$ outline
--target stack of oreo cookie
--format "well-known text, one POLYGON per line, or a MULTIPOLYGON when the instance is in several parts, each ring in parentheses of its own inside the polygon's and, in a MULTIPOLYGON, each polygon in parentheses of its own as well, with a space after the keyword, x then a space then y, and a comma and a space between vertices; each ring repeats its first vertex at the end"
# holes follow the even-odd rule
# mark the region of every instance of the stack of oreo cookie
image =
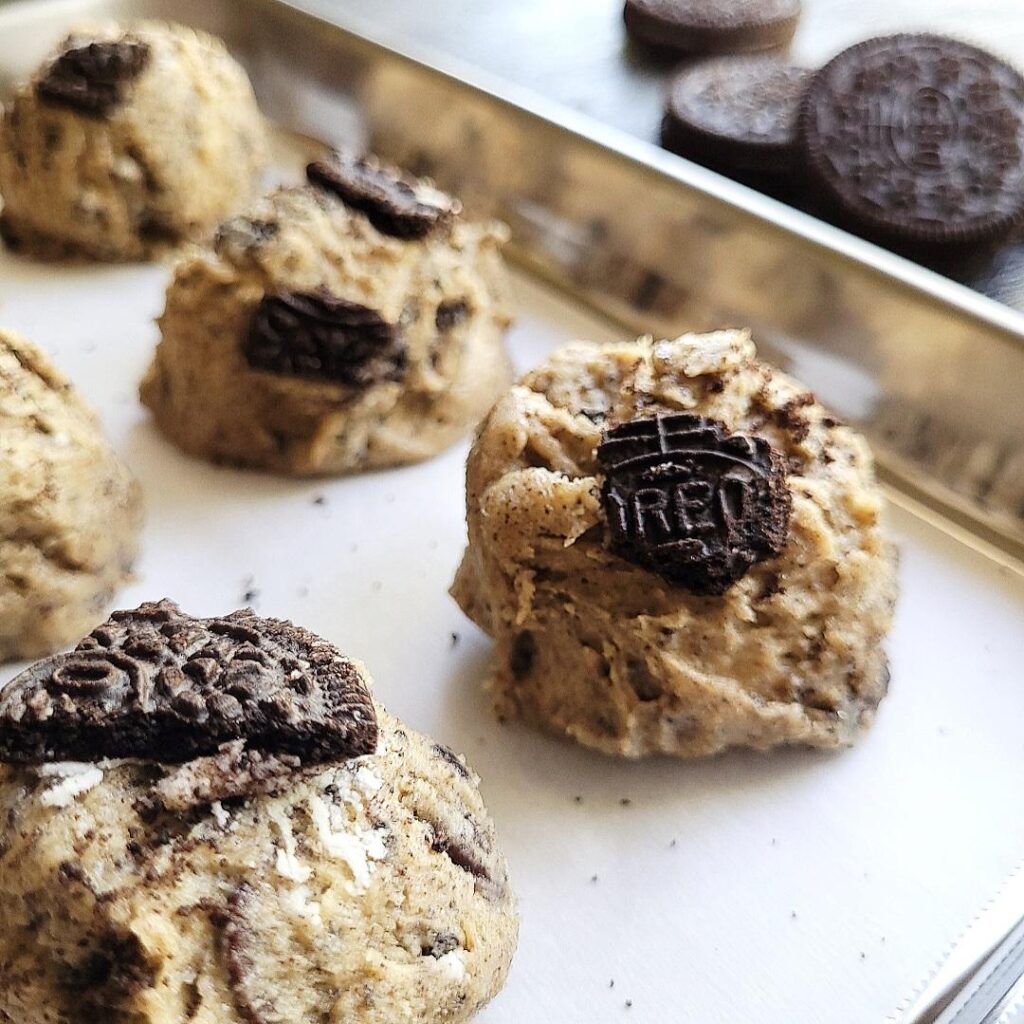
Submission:
POLYGON ((712 3, 707 0, 626 0, 625 22, 633 37, 688 58, 714 54, 710 59, 691 60, 675 73, 667 93, 660 139, 665 148, 816 213, 864 236, 918 257, 942 261, 949 252, 1000 240, 1024 217, 1024 76, 989 52, 949 37, 925 33, 882 36, 847 48, 816 72, 799 67, 778 56, 749 53, 785 46, 793 36, 800 10, 799 0, 712 3))

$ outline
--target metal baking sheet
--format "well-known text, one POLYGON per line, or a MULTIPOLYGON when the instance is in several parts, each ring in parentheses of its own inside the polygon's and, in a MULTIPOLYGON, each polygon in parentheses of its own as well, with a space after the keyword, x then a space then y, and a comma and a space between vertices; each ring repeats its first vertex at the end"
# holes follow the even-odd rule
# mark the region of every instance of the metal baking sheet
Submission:
MULTIPOLYGON (((615 762, 492 719, 479 688, 490 645, 445 595, 464 542, 462 475, 466 444, 420 466, 328 482, 304 483, 216 468, 184 457, 162 440, 136 401, 135 389, 152 351, 168 268, 44 265, 0 255, 0 322, 42 343, 100 410, 112 438, 142 480, 149 512, 138 581, 118 599, 123 605, 166 594, 200 615, 236 607, 251 590, 261 611, 301 621, 368 663, 381 699, 411 724, 466 752, 481 774, 522 901, 523 936, 508 988, 480 1019, 495 1024, 561 1021, 729 1022, 858 1024, 885 1018, 1008 873, 1024 846, 1019 790, 1024 764, 1019 724, 1024 714, 1024 574, 1011 555, 894 488, 890 515, 901 552, 902 597, 890 646, 894 685, 874 729, 856 749, 838 754, 733 755, 699 764, 615 762)), ((368 123, 362 112, 404 94, 413 113, 418 92, 403 94, 417 66, 274 3, 55 1, 0 10, 0 71, 7 81, 24 74, 68 24, 105 15, 157 14, 209 28, 232 40, 275 118, 290 128, 335 140, 388 139, 386 118, 368 123)), ((733 224, 745 239, 767 238, 753 253, 803 245, 826 274, 877 299, 904 319, 956 330, 939 337, 1015 353, 1013 327, 911 280, 893 277, 834 250, 831 234, 816 241, 721 196, 716 178, 679 182, 657 169, 422 70, 456 92, 435 120, 438 138, 462 109, 470 129, 503 111, 521 128, 520 144, 539 159, 549 138, 569 147, 551 166, 553 192, 580 205, 558 183, 594 181, 597 200, 613 201, 629 179, 669 214, 685 209, 733 224)), ((538 361, 554 344, 575 337, 618 338, 636 308, 601 303, 562 272, 575 237, 566 225, 562 250, 547 231, 522 237, 518 256, 543 273, 516 275, 518 321, 509 341, 520 370, 538 361)), ((876 389, 878 376, 853 377, 823 317, 802 322, 800 363, 834 404, 862 402, 851 381, 876 389)), ((456 170, 480 204, 511 213, 540 198, 536 168, 489 196, 465 160, 456 170)), ((972 403, 980 432, 1000 430, 1013 411, 985 405, 979 393, 972 403)), ((727 297, 722 283, 693 298, 713 312, 727 297)), ((752 301, 739 296, 727 322, 752 318, 752 301)))

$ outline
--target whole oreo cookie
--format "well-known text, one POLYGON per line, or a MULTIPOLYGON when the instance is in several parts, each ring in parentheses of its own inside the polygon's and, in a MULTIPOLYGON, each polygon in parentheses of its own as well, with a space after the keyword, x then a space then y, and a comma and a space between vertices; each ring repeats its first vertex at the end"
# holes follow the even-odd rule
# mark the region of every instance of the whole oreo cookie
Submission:
POLYGON ((800 115, 800 132, 811 174, 844 217, 873 234, 889 239, 934 245, 992 239, 1007 231, 1024 212, 1024 79, 1016 70, 983 50, 943 36, 904 34, 870 40, 843 51, 815 75, 807 89, 800 115))
POLYGON ((744 58, 719 58, 687 66, 676 75, 670 86, 662 128, 662 144, 671 151, 710 166, 768 174, 788 173, 798 160, 797 126, 800 103, 810 72, 772 57, 744 58))
POLYGON ((370 157, 358 157, 336 152, 330 160, 313 162, 307 166, 307 179, 315 186, 335 194, 348 206, 363 213, 379 231, 400 238, 413 240, 423 238, 450 220, 460 209, 458 202, 428 184, 380 164, 370 157))
POLYGON ((625 557, 656 572, 669 582, 701 595, 721 595, 757 562, 780 554, 787 540, 791 503, 783 458, 762 438, 728 433, 722 422, 691 414, 672 414, 637 419, 606 431, 596 454, 606 475, 601 494, 614 548, 625 557))
POLYGON ((625 25, 633 36, 654 47, 690 53, 732 53, 758 51, 786 46, 794 34, 801 10, 800 0, 626 0, 624 14, 625 25))
POLYGON ((148 44, 130 38, 118 40, 96 41, 79 45, 71 44, 52 62, 37 86, 38 96, 47 103, 67 107, 87 115, 99 117, 108 113, 122 101, 126 86, 143 71, 149 61, 150 51, 148 44))
POLYGON ((193 619, 167 600, 115 613, 72 651, 35 663, 0 690, 0 761, 31 763, 132 758, 178 763, 215 754, 226 744, 241 740, 250 751, 296 757, 305 765, 374 753, 378 734, 375 707, 359 670, 326 641, 285 621, 260 618, 247 609, 216 619, 193 619))

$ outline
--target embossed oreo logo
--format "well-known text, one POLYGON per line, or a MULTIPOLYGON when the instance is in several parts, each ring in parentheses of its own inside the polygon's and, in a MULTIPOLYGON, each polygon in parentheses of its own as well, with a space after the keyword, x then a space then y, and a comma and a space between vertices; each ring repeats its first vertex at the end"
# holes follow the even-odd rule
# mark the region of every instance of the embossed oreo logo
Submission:
POLYGON ((71 45, 52 62, 37 87, 38 96, 45 102, 70 108, 88 115, 98 117, 106 114, 123 100, 126 86, 144 70, 150 58, 150 47, 141 41, 127 38, 114 41, 99 41, 77 45, 71 45))
POLYGON ((700 594, 720 594, 744 575, 753 563, 779 554, 785 543, 791 505, 782 459, 764 439, 739 434, 729 435, 721 423, 697 415, 679 414, 637 419, 606 432, 596 455, 607 476, 601 493, 614 548, 625 556, 654 571, 672 583, 700 594))
POLYGON ((251 750, 297 757, 306 764, 373 753, 377 739, 376 713, 365 683, 355 667, 325 641, 289 623, 255 616, 251 611, 240 611, 221 619, 196 619, 184 614, 172 602, 164 601, 114 615, 68 654, 60 654, 31 666, 0 691, 0 761, 29 762, 135 757, 164 762, 181 762, 216 753, 225 743, 240 741, 251 750))
POLYGON ((935 242, 983 234, 1003 228, 1020 214, 1024 184, 1024 80, 1014 69, 979 49, 936 35, 901 35, 867 41, 843 52, 816 75, 805 95, 800 124, 811 160, 811 169, 849 210, 882 228, 935 242))

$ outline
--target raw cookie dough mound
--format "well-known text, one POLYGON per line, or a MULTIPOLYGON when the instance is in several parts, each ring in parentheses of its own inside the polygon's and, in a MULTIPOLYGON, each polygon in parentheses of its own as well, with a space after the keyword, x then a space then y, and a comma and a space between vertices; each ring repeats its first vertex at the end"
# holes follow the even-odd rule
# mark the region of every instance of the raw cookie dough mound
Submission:
POLYGON ((518 718, 608 753, 631 757, 657 753, 698 757, 740 745, 762 749, 787 744, 832 747, 849 744, 870 724, 889 681, 882 641, 889 629, 896 590, 894 550, 879 526, 881 506, 868 447, 858 435, 829 415, 799 383, 757 362, 746 332, 725 331, 657 342, 567 345, 510 390, 486 418, 469 457, 467 475, 469 545, 452 590, 461 607, 497 641, 491 686, 500 718, 518 718))
POLYGON ((77 254, 104 260, 146 259, 184 240, 200 238, 251 199, 266 160, 265 127, 246 75, 217 39, 183 27, 146 21, 127 29, 115 26, 73 33, 14 98, 0 123, 0 189, 4 202, 0 224, 7 242, 42 256, 77 254))
POLYGON ((37 347, 6 332, 0 332, 0 661, 45 655, 74 640, 100 621, 115 591, 127 579, 135 556, 141 521, 141 493, 128 470, 111 450, 95 416, 37 347))
POLYGON ((166 600, 116 614, 71 652, 34 665, 0 692, 0 921, 0 1020, 31 1024, 95 1021, 141 1024, 277 1024, 306 1021, 382 1024, 466 1021, 502 987, 517 939, 517 918, 505 866, 473 774, 455 754, 408 729, 373 703, 364 669, 306 630, 244 610, 218 619, 194 619, 166 600), (92 753, 82 761, 86 736, 92 753))
POLYGON ((508 322, 500 247, 506 234, 500 225, 467 223, 454 202, 428 186, 368 161, 339 159, 309 168, 314 187, 280 189, 219 230, 212 250, 179 264, 160 321, 162 338, 141 392, 162 430, 185 451, 212 460, 301 476, 335 474, 426 459, 449 446, 474 426, 509 384, 510 370, 502 336, 508 322))

